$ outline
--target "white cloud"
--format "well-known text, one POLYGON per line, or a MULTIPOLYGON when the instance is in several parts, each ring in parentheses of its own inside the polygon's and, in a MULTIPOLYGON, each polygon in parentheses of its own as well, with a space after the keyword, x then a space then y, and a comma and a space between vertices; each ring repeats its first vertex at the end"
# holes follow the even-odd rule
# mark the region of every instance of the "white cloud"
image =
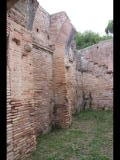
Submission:
POLYGON ((71 20, 72 23, 78 31, 83 32, 86 30, 91 30, 100 34, 105 34, 104 30, 108 22, 108 20, 113 19, 113 0, 38 0, 40 4, 45 10, 51 14, 54 13, 61 11, 65 11, 71 20))

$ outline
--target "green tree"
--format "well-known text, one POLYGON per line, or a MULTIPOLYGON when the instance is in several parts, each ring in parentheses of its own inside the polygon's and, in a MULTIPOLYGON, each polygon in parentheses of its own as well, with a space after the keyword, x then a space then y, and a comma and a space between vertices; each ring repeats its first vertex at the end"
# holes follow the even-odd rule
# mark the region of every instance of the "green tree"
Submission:
POLYGON ((91 31, 86 31, 82 33, 79 32, 77 33, 75 38, 76 42, 77 49, 80 49, 85 48, 94 44, 98 43, 99 41, 106 40, 112 38, 111 36, 102 36, 102 37, 97 33, 95 33, 91 31))
POLYGON ((109 20, 107 27, 105 29, 106 34, 112 33, 113 35, 113 20, 109 20))

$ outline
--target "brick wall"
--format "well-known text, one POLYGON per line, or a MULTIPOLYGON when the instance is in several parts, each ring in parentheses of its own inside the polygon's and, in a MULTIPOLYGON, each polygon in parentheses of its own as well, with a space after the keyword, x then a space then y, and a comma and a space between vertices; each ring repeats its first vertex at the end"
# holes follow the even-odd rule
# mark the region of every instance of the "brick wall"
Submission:
POLYGON ((53 79, 54 87, 55 99, 54 114, 55 120, 55 124, 60 127, 65 128, 70 126, 72 120, 70 103, 69 102, 69 98, 67 92, 67 86, 66 75, 65 60, 64 62, 65 57, 66 43, 68 40, 69 34, 70 34, 73 27, 69 19, 64 12, 60 12, 60 13, 52 15, 52 19, 53 25, 51 24, 50 32, 51 31, 55 31, 56 35, 57 36, 53 35, 52 38, 52 40, 51 41, 55 43, 55 50, 53 56, 53 79))
POLYGON ((51 47, 49 45, 50 38, 49 34, 50 16, 41 6, 38 6, 35 16, 32 31, 32 37, 33 43, 32 58, 33 60, 32 65, 33 69, 34 85, 34 89, 33 87, 34 93, 34 99, 35 111, 34 115, 35 123, 35 130, 37 135, 41 133, 44 133, 49 131, 51 127, 53 119, 53 107, 54 103, 53 94, 53 66, 52 68, 53 62, 53 51, 51 47))
POLYGON ((11 99, 10 84, 10 77, 9 68, 7 65, 7 160, 9 160, 13 159, 13 136, 12 138, 13 132, 12 117, 11 107, 10 103, 11 99))
MULTIPOLYGON (((47 12, 39 6, 36 13, 33 25, 33 30, 28 32, 25 22, 26 18, 23 18, 23 22, 22 24, 18 16, 19 14, 22 18, 21 9, 17 9, 19 5, 17 4, 16 6, 8 11, 7 28, 8 42, 9 40, 8 51, 8 59, 9 69, 7 74, 8 78, 8 83, 7 92, 8 90, 7 117, 8 121, 7 125, 8 129, 7 131, 8 135, 7 140, 8 148, 8 152, 7 156, 9 160, 18 159, 22 159, 30 153, 36 148, 36 136, 41 133, 45 133, 50 130, 54 119, 53 114, 53 107, 54 103, 53 94, 53 66, 52 68, 53 50, 49 46, 48 28, 49 26, 49 16, 47 12)), ((24 4, 20 6, 25 6, 24 4)))
POLYGON ((112 74, 113 70, 112 66, 113 54, 112 41, 105 41, 85 49, 78 51, 76 49, 74 38, 76 32, 65 12, 61 12, 50 15, 40 6, 36 0, 24 1, 20 0, 7 12, 7 36, 8 40, 7 55, 7 147, 7 160, 15 160, 22 159, 29 155, 36 147, 36 139, 37 135, 48 132, 50 131, 52 127, 60 127, 65 128, 69 127, 72 121, 72 114, 83 109, 84 107, 103 108, 112 108, 112 84, 113 78, 112 74))
POLYGON ((32 31, 32 35, 33 41, 37 43, 47 47, 47 46, 49 47, 50 36, 49 35, 50 18, 50 16, 41 6, 37 6, 39 7, 37 8, 34 20, 32 31))
POLYGON ((9 146, 8 148, 9 152, 8 157, 10 160, 22 158, 35 149, 36 145, 36 138, 33 126, 33 122, 31 121, 31 117, 30 113, 32 109, 33 107, 34 109, 33 96, 33 90, 32 92, 33 84, 33 78, 30 73, 32 72, 32 68, 30 66, 31 60, 31 53, 26 51, 25 49, 25 45, 28 44, 30 45, 32 43, 31 34, 24 28, 18 24, 13 21, 12 22, 9 18, 8 23, 9 24, 10 24, 9 28, 8 49, 8 59, 7 61, 9 68, 7 75, 8 82, 7 84, 8 98, 7 96, 8 100, 7 111, 8 109, 7 117, 9 121, 7 124, 8 129, 7 132, 7 142, 9 146))
POLYGON ((33 45, 33 50, 32 55, 33 61, 32 65, 33 69, 34 85, 34 89, 33 87, 34 93, 34 99, 35 111, 34 115, 35 121, 35 128, 37 135, 43 132, 43 133, 49 131, 50 128, 52 124, 52 118, 54 101, 53 96, 53 81, 52 76, 53 78, 52 67, 52 52, 46 51, 40 48, 36 48, 36 45, 33 45))
MULTIPOLYGON (((86 108, 88 103, 89 105, 89 94, 91 94, 92 98, 92 102, 91 106, 94 108, 112 108, 113 106, 113 45, 112 40, 106 40, 108 41, 104 41, 92 46, 85 49, 81 50, 78 52, 77 65, 79 72, 77 73, 78 77, 79 84, 80 90, 84 91, 84 93, 86 97, 86 108)), ((81 106, 83 102, 84 103, 83 101, 81 101, 81 106)))

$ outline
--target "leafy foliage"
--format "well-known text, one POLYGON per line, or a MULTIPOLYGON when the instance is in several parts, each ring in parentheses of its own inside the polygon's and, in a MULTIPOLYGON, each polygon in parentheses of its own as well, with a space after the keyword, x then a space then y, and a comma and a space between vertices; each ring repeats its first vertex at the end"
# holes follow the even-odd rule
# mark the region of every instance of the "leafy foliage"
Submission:
POLYGON ((82 49, 95 44, 99 42, 99 41, 106 40, 112 38, 111 36, 101 36, 97 33, 95 33, 91 31, 86 31, 82 33, 79 32, 77 33, 75 38, 76 42, 77 49, 82 49))
POLYGON ((113 20, 109 20, 107 27, 105 29, 106 34, 112 33, 113 35, 113 20))

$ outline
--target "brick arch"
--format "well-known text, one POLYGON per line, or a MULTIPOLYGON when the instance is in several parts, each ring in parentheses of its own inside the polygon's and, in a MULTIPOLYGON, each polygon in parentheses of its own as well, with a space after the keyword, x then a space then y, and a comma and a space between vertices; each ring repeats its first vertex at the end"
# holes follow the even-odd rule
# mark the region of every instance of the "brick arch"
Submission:
POLYGON ((56 37, 56 41, 57 43, 61 42, 65 44, 66 41, 68 36, 69 36, 69 35, 71 28, 71 25, 69 25, 69 20, 70 19, 66 19, 64 23, 63 23, 57 36, 56 37), (69 26, 70 26, 70 27, 69 29, 68 25, 69 26), (63 33, 67 32, 66 33, 66 34, 63 33))
POLYGON ((68 17, 62 25, 59 31, 59 32, 56 37, 56 43, 60 43, 64 45, 66 48, 69 47, 70 47, 71 41, 72 41, 76 31, 73 26, 70 22, 70 19, 69 21, 68 17))
POLYGON ((69 19, 67 18, 62 25, 60 29, 58 34, 56 35, 56 39, 55 43, 57 44, 61 44, 63 45, 65 50, 64 49, 64 54, 68 55, 69 53, 70 48, 72 48, 73 51, 76 47, 74 40, 74 39, 76 32, 76 31, 73 25, 71 24, 69 19))
MULTIPOLYGON (((63 128, 69 127, 71 123, 72 117, 71 111, 71 107, 70 107, 67 95, 66 79, 65 70, 65 65, 64 61, 65 51, 66 46, 68 46, 68 42, 70 41, 71 43, 71 35, 73 28, 72 24, 71 24, 69 19, 67 17, 66 19, 66 14, 63 22, 62 20, 62 24, 56 32, 57 34, 55 38, 55 50, 53 56, 53 72, 54 78, 53 78, 55 89, 55 124, 63 128)), ((56 24, 57 28, 59 27, 56 24)), ((63 18, 63 14, 61 17, 63 18)), ((59 18, 58 16, 57 18, 59 18)))

